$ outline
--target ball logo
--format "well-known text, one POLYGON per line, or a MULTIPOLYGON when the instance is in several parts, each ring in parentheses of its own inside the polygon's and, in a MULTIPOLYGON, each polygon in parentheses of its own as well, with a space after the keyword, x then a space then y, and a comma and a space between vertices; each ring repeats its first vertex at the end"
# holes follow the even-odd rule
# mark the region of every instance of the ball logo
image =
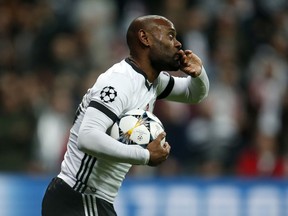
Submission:
POLYGON ((117 92, 114 87, 110 86, 105 86, 107 87, 104 87, 100 93, 100 98, 103 102, 107 103, 109 102, 113 102, 117 96, 117 92))
POLYGON ((141 135, 140 134, 137 138, 138 141, 142 141, 143 140, 143 136, 141 135))

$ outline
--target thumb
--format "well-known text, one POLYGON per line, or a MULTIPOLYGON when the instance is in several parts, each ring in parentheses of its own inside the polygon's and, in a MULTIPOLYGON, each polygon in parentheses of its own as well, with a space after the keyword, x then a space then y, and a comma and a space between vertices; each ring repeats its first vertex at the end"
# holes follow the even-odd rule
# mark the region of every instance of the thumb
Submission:
POLYGON ((156 140, 160 142, 166 137, 166 132, 162 132, 157 136, 156 140))

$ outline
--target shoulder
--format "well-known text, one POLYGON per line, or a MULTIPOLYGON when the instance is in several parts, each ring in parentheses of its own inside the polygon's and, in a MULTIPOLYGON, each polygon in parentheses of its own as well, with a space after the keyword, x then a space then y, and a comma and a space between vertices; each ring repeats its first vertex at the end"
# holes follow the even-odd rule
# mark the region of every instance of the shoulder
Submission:
POLYGON ((159 75, 157 79, 158 88, 165 88, 168 84, 172 82, 174 85, 174 78, 169 72, 163 71, 159 74, 159 75))
POLYGON ((162 79, 170 79, 171 75, 167 72, 166 71, 162 71, 161 73, 160 71, 159 78, 162 79))
POLYGON ((99 76, 92 88, 91 91, 91 96, 95 99, 101 100, 105 103, 111 101, 117 100, 126 101, 128 97, 129 98, 133 91, 133 87, 132 82, 131 72, 128 66, 130 66, 125 63, 125 61, 121 61, 121 62, 115 64, 99 76))

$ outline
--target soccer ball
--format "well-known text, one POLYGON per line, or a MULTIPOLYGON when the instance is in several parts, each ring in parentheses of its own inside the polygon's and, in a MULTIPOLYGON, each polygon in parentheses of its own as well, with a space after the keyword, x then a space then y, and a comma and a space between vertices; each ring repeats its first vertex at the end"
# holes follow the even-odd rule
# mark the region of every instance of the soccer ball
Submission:
MULTIPOLYGON (((119 120, 114 123, 111 129, 110 135, 114 138, 123 143, 129 145, 138 145, 144 148, 146 148, 149 143, 155 139, 156 139, 159 134, 164 131, 163 125, 159 119, 153 113, 139 109, 135 109, 125 113, 119 120)), ((162 146, 165 142, 165 138, 160 142, 162 146)))

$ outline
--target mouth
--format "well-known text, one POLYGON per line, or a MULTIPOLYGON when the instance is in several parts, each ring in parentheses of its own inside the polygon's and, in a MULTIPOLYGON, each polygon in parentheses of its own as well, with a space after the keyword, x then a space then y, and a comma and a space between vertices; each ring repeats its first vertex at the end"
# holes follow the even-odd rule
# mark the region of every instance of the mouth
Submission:
POLYGON ((180 61, 181 56, 180 53, 176 53, 174 56, 174 60, 176 61, 180 61))
POLYGON ((174 56, 174 60, 176 61, 180 61, 183 55, 183 51, 181 49, 177 51, 174 56))

